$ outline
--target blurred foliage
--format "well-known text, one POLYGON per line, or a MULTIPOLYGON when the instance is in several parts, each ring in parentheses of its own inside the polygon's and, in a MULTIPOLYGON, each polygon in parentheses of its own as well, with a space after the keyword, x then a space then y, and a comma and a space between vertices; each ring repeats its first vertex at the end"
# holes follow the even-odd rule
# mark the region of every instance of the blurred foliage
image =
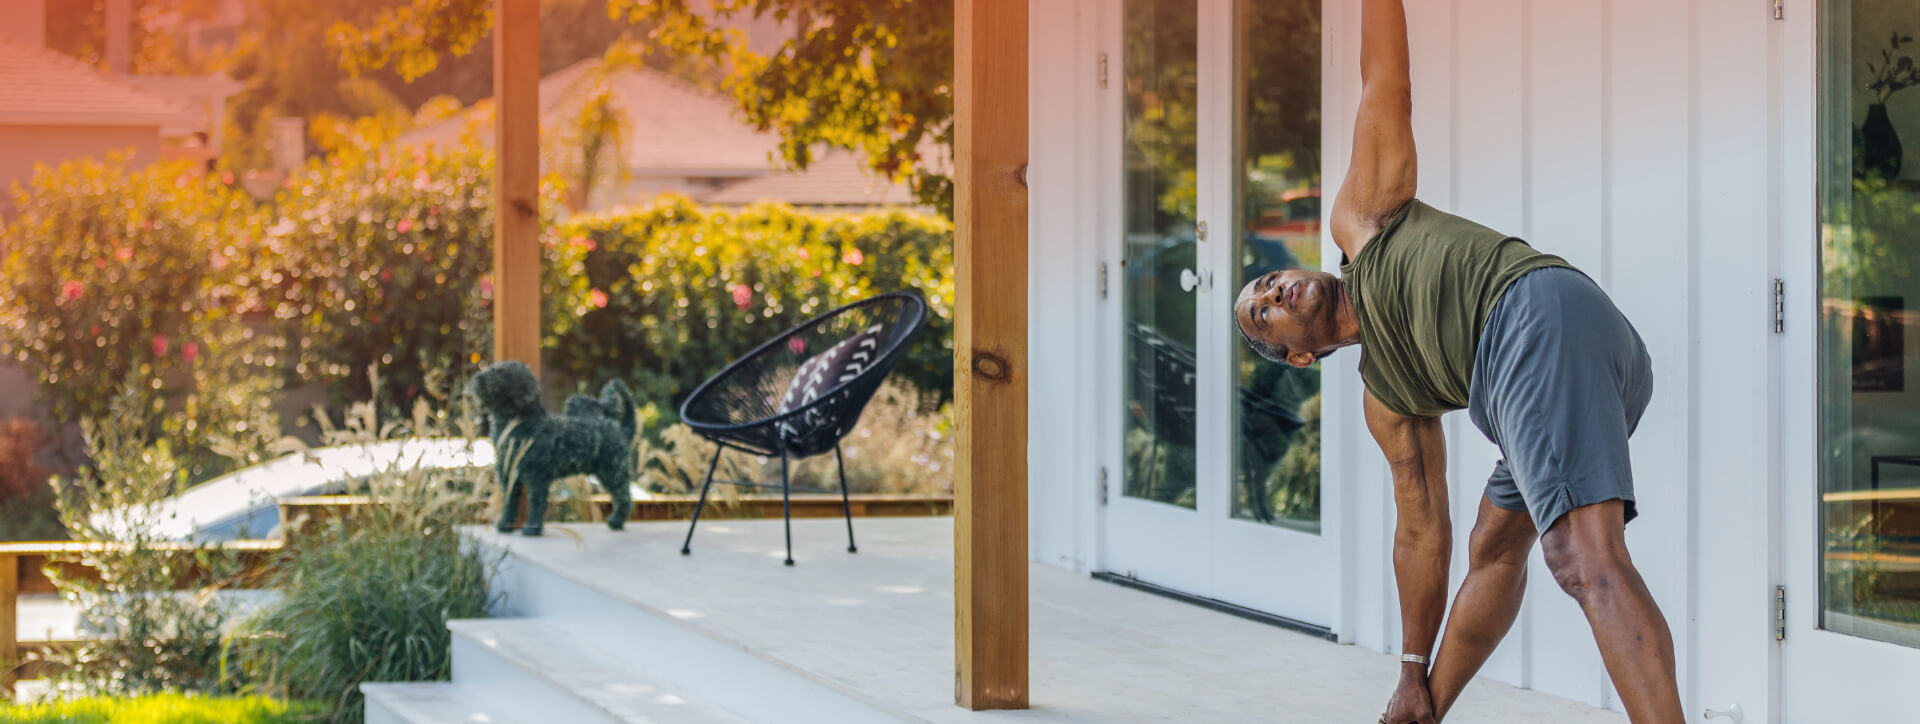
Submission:
POLYGON ((953 276, 950 224, 936 217, 896 211, 853 214, 807 214, 781 204, 761 204, 737 210, 703 209, 682 197, 664 196, 643 207, 569 220, 552 239, 559 259, 557 274, 567 285, 547 292, 563 311, 547 319, 550 370, 579 381, 579 391, 608 378, 623 378, 640 399, 669 405, 673 410, 702 380, 778 333, 842 304, 889 291, 917 290, 930 305, 928 327, 893 374, 944 400, 952 388, 953 276))
POLYGON ((10 357, 38 383, 37 399, 49 421, 63 426, 84 419, 105 419, 120 382, 134 377, 147 382, 121 413, 138 416, 120 424, 139 424, 174 441, 174 453, 196 480, 224 464, 228 456, 215 449, 217 439, 247 435, 249 421, 258 418, 276 382, 266 368, 275 363, 270 341, 255 334, 248 312, 259 308, 262 299, 251 279, 265 273, 258 265, 259 215, 251 199, 212 176, 195 176, 185 164, 159 164, 134 171, 124 155, 103 161, 83 161, 39 168, 26 187, 14 187, 14 214, 0 240, 0 354, 10 357))
POLYGON ((1828 297, 1849 298, 1868 296, 1904 294, 1920 274, 1920 236, 1911 232, 1920 226, 1920 190, 1909 183, 1878 178, 1853 179, 1849 202, 1828 206, 1825 232, 1828 238, 1822 249, 1822 266, 1828 297))
POLYGON ((0 708, 0 724, 295 724, 311 721, 312 705, 284 702, 261 696, 195 696, 171 693, 124 698, 103 696, 44 702, 0 708))
POLYGON ((221 589, 239 582, 245 566, 234 550, 174 544, 159 528, 163 501, 188 485, 188 468, 173 455, 166 436, 156 437, 141 420, 148 384, 133 380, 110 398, 107 413, 81 421, 92 462, 70 483, 54 480, 59 518, 74 541, 106 544, 52 557, 55 564, 79 564, 93 576, 67 576, 62 565, 49 565, 46 572, 60 590, 62 600, 80 612, 81 629, 96 632, 76 647, 55 649, 44 656, 55 665, 54 684, 62 693, 126 695, 166 691, 209 692, 225 689, 223 673, 224 627, 231 612, 214 597, 221 589), (188 577, 205 582, 190 590, 174 591, 188 577))
MULTIPOLYGON (((474 366, 491 357, 492 181, 491 154, 468 143, 447 149, 347 149, 327 159, 315 159, 291 178, 272 204, 273 222, 264 228, 256 262, 271 272, 255 280, 275 318, 283 323, 292 375, 303 380, 348 380, 347 388, 336 390, 335 400, 377 398, 409 404, 421 393, 424 370, 454 370, 474 366), (373 390, 366 371, 375 366, 388 370, 385 389, 373 390)), ((542 186, 541 211, 550 215, 557 207, 561 188, 549 177, 542 186)), ((540 225, 551 236, 552 218, 540 225)), ((549 263, 550 275, 561 272, 549 263)))
POLYGON ((64 533, 53 511, 51 490, 47 483, 53 472, 38 461, 49 442, 41 426, 29 419, 11 418, 0 422, 0 541, 33 540, 49 540, 63 538, 64 533))
MULTIPOLYGON (((661 51, 648 59, 658 67, 683 67, 688 59, 704 59, 728 67, 724 87, 738 100, 747 123, 782 135, 781 154, 795 168, 805 168, 823 146, 862 152, 873 171, 910 182, 921 201, 951 217, 952 187, 949 169, 953 139, 953 6, 951 0, 892 0, 884 3, 835 0, 606 0, 606 15, 643 29, 651 46, 661 51), (769 54, 754 53, 730 20, 773 18, 792 31, 783 44, 769 54)), ((477 0, 411 0, 404 6, 372 18, 349 18, 329 31, 330 43, 341 54, 342 66, 360 72, 383 68, 407 78, 436 70, 445 57, 466 54, 491 25, 490 3, 477 0)), ((543 14, 543 29, 556 19, 543 14)))
MULTIPOLYGON (((319 128, 328 116, 339 118, 413 113, 438 97, 470 104, 492 95, 492 51, 490 34, 469 35, 449 22, 465 13, 489 11, 492 0, 352 0, 247 0, 247 18, 235 47, 218 65, 247 87, 229 104, 230 132, 222 150, 232 168, 263 168, 269 164, 268 133, 270 118, 283 116, 307 118, 310 128, 319 128), (419 69, 403 57, 409 43, 427 37, 460 40, 461 54, 438 59, 422 73, 401 72, 419 69), (402 67, 380 68, 361 48, 402 67), (379 37, 362 37, 360 28, 379 37), (449 7, 424 14, 423 9, 449 7)), ((621 36, 646 30, 609 17, 603 0, 542 0, 540 69, 543 76, 580 61, 597 57, 621 36)), ((665 58, 651 60, 664 70, 679 67, 665 58)))
MULTIPOLYGON (((131 26, 129 30, 129 69, 135 74, 199 75, 218 67, 223 57, 220 48, 210 48, 196 53, 180 32, 184 23, 210 20, 218 13, 221 0, 129 0, 131 26)), ((53 0, 46 3, 46 40, 48 47, 84 62, 104 69, 106 64, 105 0, 53 0)))

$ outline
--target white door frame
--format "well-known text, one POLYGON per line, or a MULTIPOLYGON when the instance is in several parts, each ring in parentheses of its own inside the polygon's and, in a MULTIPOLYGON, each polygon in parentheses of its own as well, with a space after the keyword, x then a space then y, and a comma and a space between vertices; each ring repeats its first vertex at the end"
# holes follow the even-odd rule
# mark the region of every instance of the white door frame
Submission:
POLYGON ((1782 645, 1775 721, 1890 721, 1913 715, 1905 698, 1920 671, 1920 649, 1818 629, 1821 579, 1819 465, 1820 438, 1818 382, 1819 264, 1821 249, 1818 144, 1821 132, 1820 60, 1825 56, 1816 8, 1808 7, 1792 19, 1776 47, 1783 48, 1782 95, 1788 131, 1804 123, 1814 147, 1782 160, 1782 186, 1789 203, 1782 205, 1784 237, 1780 250, 1789 310, 1781 355, 1780 513, 1774 532, 1781 580, 1787 591, 1786 637, 1782 645))
MULTIPOLYGON (((1237 411, 1231 363, 1240 339, 1230 325, 1239 220, 1236 55, 1236 28, 1237 0, 1197 0, 1197 171, 1198 219, 1212 232, 1197 245, 1196 260, 1206 280, 1196 292, 1197 420, 1195 434, 1196 510, 1124 497, 1125 458, 1122 421, 1126 377, 1124 347, 1124 274, 1115 240, 1122 238, 1123 91, 1118 88, 1100 100, 1100 257, 1107 266, 1115 294, 1100 308, 1100 459, 1109 475, 1096 568, 1200 597, 1219 600, 1328 629, 1339 620, 1338 536, 1337 476, 1322 474, 1321 533, 1315 534, 1235 519, 1231 513, 1237 411)), ((1124 80, 1123 9, 1119 3, 1100 3, 1098 26, 1115 87, 1124 80)), ((1323 445, 1339 438, 1338 433, 1324 428, 1323 445)))

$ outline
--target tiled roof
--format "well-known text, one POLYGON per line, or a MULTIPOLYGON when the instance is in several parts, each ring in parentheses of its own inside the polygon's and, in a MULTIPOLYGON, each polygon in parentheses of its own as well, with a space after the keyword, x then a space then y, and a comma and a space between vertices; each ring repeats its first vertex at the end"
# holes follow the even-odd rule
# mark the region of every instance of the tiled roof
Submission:
MULTIPOLYGON (((778 142, 774 135, 756 131, 735 117, 733 101, 719 94, 706 91, 664 73, 648 69, 616 71, 611 79, 615 107, 623 114, 629 130, 625 142, 628 170, 656 175, 708 176, 755 176, 773 171, 772 154, 778 142)), ((539 87, 542 133, 557 133, 578 114, 586 95, 580 90, 596 62, 588 59, 542 79, 539 87)), ((492 144, 492 115, 489 100, 486 107, 474 108, 453 118, 406 133, 398 141, 400 145, 457 144, 470 124, 480 142, 492 144)))
POLYGON ((873 174, 858 156, 848 151, 832 150, 818 155, 805 171, 779 172, 735 183, 700 198, 701 203, 732 206, 771 200, 802 206, 851 206, 912 205, 918 203, 907 186, 873 174))
POLYGON ((191 112, 165 98, 114 80, 99 70, 52 50, 0 39, 0 92, 0 124, 121 125, 151 125, 170 126, 191 124, 195 118, 191 112))

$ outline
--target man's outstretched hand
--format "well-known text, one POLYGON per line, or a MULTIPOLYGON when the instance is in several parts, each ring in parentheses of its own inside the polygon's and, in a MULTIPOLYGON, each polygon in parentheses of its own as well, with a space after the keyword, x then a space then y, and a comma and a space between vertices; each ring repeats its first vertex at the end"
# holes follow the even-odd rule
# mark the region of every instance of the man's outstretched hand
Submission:
POLYGON ((1390 702, 1386 713, 1380 721, 1386 724, 1437 724, 1438 720, 1435 713, 1424 672, 1416 673, 1409 672, 1404 674, 1390 702))

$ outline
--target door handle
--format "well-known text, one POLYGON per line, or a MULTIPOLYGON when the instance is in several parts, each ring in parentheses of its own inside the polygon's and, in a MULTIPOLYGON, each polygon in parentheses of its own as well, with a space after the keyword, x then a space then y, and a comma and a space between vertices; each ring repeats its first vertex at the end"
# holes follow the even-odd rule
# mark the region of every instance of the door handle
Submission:
POLYGON ((1742 724, 1744 717, 1742 707, 1736 703, 1724 709, 1715 709, 1709 708, 1704 711, 1704 717, 1708 719, 1719 718, 1725 718, 1729 719, 1736 724, 1742 724))
POLYGON ((1211 272, 1203 271, 1197 273, 1189 269, 1182 269, 1180 275, 1180 283, 1183 291, 1190 292, 1200 289, 1208 291, 1212 289, 1213 281, 1211 272))

